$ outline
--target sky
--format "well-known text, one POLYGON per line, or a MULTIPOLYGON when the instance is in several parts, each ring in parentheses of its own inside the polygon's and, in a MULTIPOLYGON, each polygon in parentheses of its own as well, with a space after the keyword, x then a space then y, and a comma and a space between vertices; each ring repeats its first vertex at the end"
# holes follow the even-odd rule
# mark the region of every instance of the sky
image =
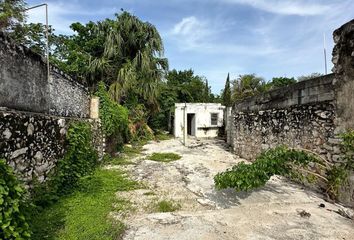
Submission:
MULTIPOLYGON (((168 59, 170 68, 180 70, 193 69, 196 74, 207 77, 213 93, 219 94, 224 85, 228 72, 233 80, 239 75, 253 73, 270 81, 273 77, 297 77, 315 72, 324 73, 324 45, 327 51, 328 74, 332 69, 331 56, 333 45, 332 32, 348 21, 354 18, 354 5, 351 0, 200 0, 102 0, 98 1, 82 0, 48 0, 49 10, 49 24, 53 26, 57 34, 73 34, 69 26, 74 22, 86 23, 90 21, 98 21, 107 18, 112 18, 123 9, 135 15, 140 19, 154 24, 162 37, 165 49, 165 55, 168 59)), ((28 11, 28 22, 45 22, 45 10, 39 8, 28 11)), ((40 0, 26 0, 29 6, 44 3, 40 0)))

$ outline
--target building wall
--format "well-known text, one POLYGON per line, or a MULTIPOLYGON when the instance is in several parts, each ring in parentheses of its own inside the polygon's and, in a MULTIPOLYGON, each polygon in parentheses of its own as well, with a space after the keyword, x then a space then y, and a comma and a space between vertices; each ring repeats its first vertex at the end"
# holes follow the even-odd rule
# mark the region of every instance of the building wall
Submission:
POLYGON ((59 116, 70 117, 89 117, 89 104, 90 96, 86 88, 72 80, 71 78, 53 67, 51 69, 51 76, 48 82, 47 73, 47 65, 41 56, 22 46, 14 44, 5 34, 0 32, 0 107, 5 107, 16 110, 50 114, 59 116))
MULTIPOLYGON (((219 128, 223 126, 224 109, 225 107, 220 104, 208 103, 186 103, 186 115, 189 113, 195 113, 195 121, 196 125, 195 134, 196 137, 214 137, 218 136, 218 132, 219 128), (218 113, 218 124, 214 126, 211 124, 211 113, 218 113)), ((183 121, 184 113, 183 109, 185 105, 184 103, 176 103, 175 106, 174 129, 174 137, 183 137, 183 129, 184 123, 183 121)), ((186 123, 187 125, 187 118, 186 123)))
MULTIPOLYGON (((232 111, 232 126, 228 132, 232 147, 236 154, 244 158, 253 160, 261 151, 281 145, 286 145, 291 147, 308 149, 317 153, 333 164, 339 164, 342 160, 341 143, 340 134, 354 128, 354 19, 334 32, 335 47, 333 53, 334 73, 321 77, 297 83, 290 86, 265 93, 261 95, 252 97, 234 105, 232 111)), ((354 171, 353 176, 349 178, 349 187, 341 192, 341 201, 354 206, 354 171)))

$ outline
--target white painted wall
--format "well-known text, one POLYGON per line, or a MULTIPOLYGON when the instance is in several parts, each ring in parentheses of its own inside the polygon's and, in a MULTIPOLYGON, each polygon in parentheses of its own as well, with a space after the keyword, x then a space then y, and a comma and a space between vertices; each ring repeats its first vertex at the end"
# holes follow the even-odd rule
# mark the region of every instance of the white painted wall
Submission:
POLYGON ((185 115, 186 129, 187 127, 187 113, 195 113, 195 125, 193 130, 192 128, 192 133, 195 132, 195 137, 216 137, 218 134, 218 129, 223 126, 224 111, 225 107, 218 103, 176 103, 175 106, 174 129, 174 136, 178 138, 183 137, 184 125, 183 117, 184 113, 183 109, 186 107, 186 117, 185 115), (218 113, 218 120, 217 125, 211 125, 211 113, 218 113))

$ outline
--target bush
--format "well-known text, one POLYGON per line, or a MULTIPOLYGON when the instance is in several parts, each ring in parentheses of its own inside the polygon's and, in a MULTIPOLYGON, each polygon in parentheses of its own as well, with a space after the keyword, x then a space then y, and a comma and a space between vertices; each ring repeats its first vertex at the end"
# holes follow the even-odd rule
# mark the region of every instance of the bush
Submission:
POLYGON ((24 212, 25 212, 24 196, 25 192, 13 172, 10 166, 8 166, 4 160, 0 160, 0 205, 0 239, 5 239, 9 240, 14 239, 30 239, 31 234, 26 219, 24 212))
POLYGON ((122 147, 123 143, 128 141, 130 137, 128 125, 129 123, 129 119, 128 117, 129 113, 128 109, 120 105, 112 100, 109 95, 103 82, 100 82, 96 94, 100 99, 99 111, 99 115, 102 123, 103 130, 107 137, 108 147, 108 152, 114 153, 122 147))
POLYGON ((247 164, 243 162, 236 165, 230 170, 217 174, 214 178, 215 183, 217 188, 220 189, 231 187, 238 191, 245 191, 259 187, 264 186, 271 176, 276 175, 290 176, 292 173, 293 166, 302 167, 306 166, 311 162, 319 162, 314 156, 310 155, 303 151, 288 149, 285 147, 278 147, 264 152, 251 164, 247 164))

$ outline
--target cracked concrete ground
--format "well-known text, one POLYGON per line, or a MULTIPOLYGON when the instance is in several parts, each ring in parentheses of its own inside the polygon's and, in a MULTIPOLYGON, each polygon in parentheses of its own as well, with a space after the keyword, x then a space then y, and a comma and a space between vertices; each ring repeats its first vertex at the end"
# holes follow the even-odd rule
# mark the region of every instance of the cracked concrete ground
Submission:
POLYGON ((354 239, 354 222, 332 211, 343 207, 339 205, 325 202, 322 195, 311 191, 280 177, 274 177, 263 187, 254 191, 237 193, 232 188, 220 191, 214 189, 213 176, 243 160, 228 151, 224 142, 220 140, 189 140, 189 147, 184 147, 178 139, 157 142, 153 142, 144 146, 145 151, 142 156, 134 159, 135 165, 124 166, 135 180, 139 180, 145 185, 147 189, 116 193, 121 198, 126 198, 132 202, 135 210, 126 216, 124 220, 128 228, 124 240, 156 240, 169 239, 173 240, 202 239, 304 239, 310 240, 321 239, 354 239), (146 156, 154 152, 173 152, 183 156, 180 160, 168 163, 163 163, 146 160, 146 156), (153 206, 158 200, 173 200, 181 205, 181 209, 176 212, 168 213, 156 213, 153 206), (299 216, 301 211, 306 211, 310 216, 299 216), (320 203, 325 203, 325 208, 318 207, 320 203))

